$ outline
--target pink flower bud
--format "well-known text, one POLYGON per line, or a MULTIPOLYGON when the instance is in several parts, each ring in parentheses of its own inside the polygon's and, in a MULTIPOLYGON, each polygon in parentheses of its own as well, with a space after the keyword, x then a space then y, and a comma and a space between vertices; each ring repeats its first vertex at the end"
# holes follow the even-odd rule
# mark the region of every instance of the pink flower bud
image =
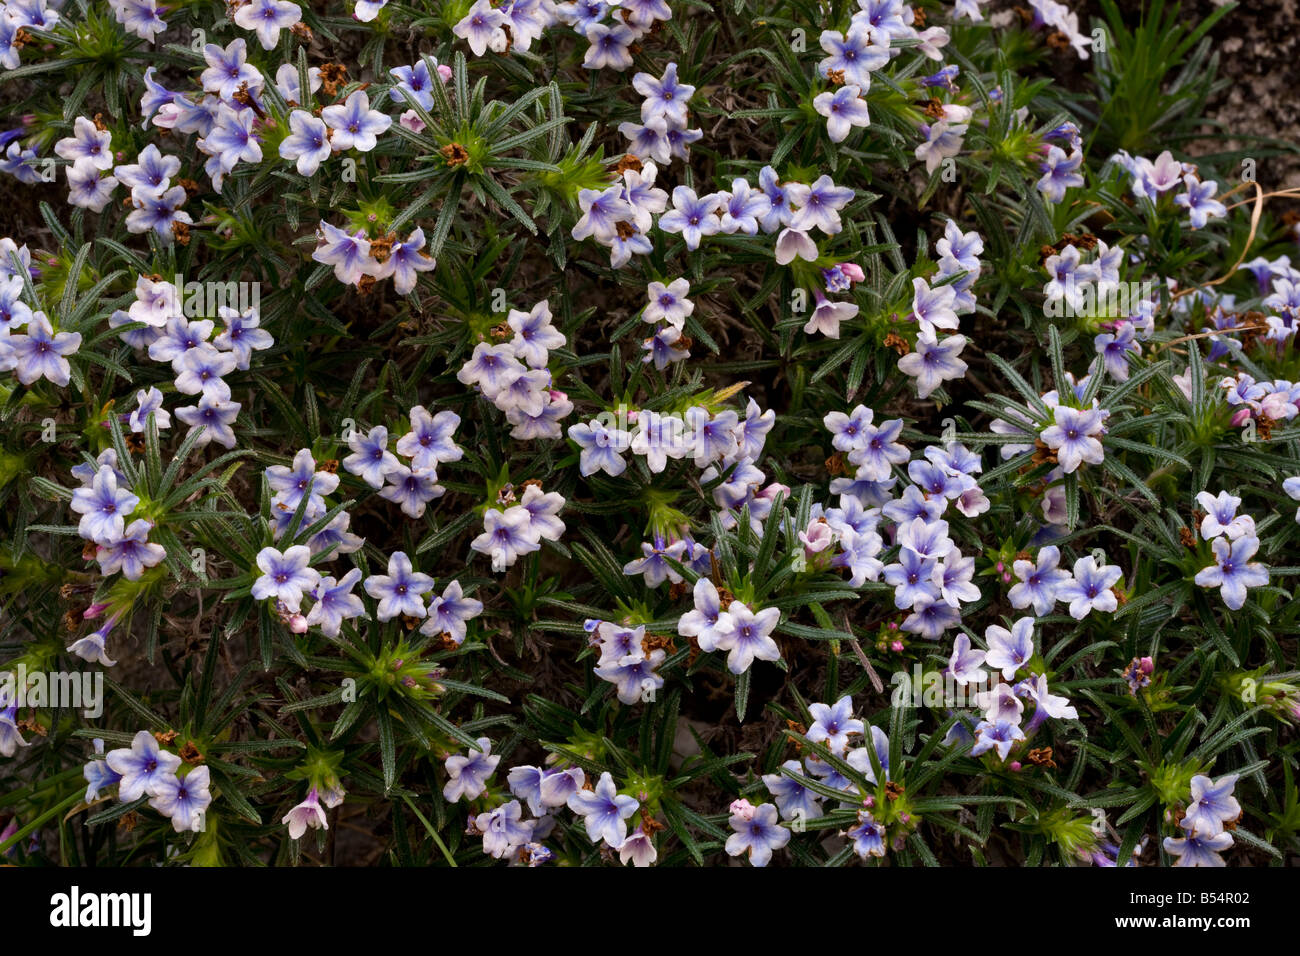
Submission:
POLYGON ((740 798, 730 804, 729 809, 730 813, 734 816, 738 816, 747 821, 752 820, 756 809, 747 799, 740 798))
POLYGON ((1012 761, 1007 767, 1013 772, 1019 772, 1022 768, 1022 764, 1018 761, 1012 761))
POLYGON ((1149 675, 1154 672, 1154 663, 1151 657, 1142 657, 1139 662, 1139 672, 1143 674, 1149 675))
POLYGON ((900 641, 896 640, 891 643, 890 647, 892 651, 896 653, 901 653, 904 649, 904 644, 900 641))
POLYGON ((449 66, 443 65, 438 65, 437 71, 444 83, 448 82, 452 76, 452 70, 449 66))
POLYGON ((865 274, 862 268, 854 263, 841 263, 839 267, 841 272, 853 282, 862 282, 865 278, 865 274))
POLYGON ((83 613, 83 620, 92 620, 100 616, 109 606, 106 602, 103 602, 90 605, 83 613))
POLYGON ((1247 407, 1243 407, 1233 414, 1231 420, 1231 424, 1235 427, 1239 427, 1245 424, 1245 422, 1251 418, 1251 409, 1247 407))
POLYGON ((305 616, 295 613, 290 617, 288 622, 291 632, 297 634, 302 634, 307 632, 308 626, 305 616))
POLYGON ((425 125, 413 108, 403 113, 399 119, 399 124, 412 132, 419 133, 425 129, 425 125))

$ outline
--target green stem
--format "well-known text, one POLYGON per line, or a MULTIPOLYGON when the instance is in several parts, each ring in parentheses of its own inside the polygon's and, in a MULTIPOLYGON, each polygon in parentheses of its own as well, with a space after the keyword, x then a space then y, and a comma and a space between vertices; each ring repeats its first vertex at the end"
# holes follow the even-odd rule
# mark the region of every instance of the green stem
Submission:
POLYGON ((438 846, 447 862, 452 867, 458 867, 452 855, 439 836, 424 816, 415 806, 412 800, 408 795, 403 797, 406 804, 417 817, 438 846))
POLYGON ((0 844, 0 855, 2 855, 24 838, 34 831, 51 818, 61 813, 71 807, 81 799, 82 794, 78 792, 73 794, 61 803, 52 808, 21 829, 7 840, 0 844))

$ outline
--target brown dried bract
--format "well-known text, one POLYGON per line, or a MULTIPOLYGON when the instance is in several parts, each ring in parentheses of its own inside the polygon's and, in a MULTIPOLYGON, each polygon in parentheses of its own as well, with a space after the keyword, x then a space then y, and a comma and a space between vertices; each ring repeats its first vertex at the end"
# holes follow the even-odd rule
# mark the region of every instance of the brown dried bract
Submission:
POLYGON ((1040 438, 1035 438, 1035 450, 1031 459, 1035 465, 1039 465, 1047 463, 1058 464, 1056 453, 1049 448, 1040 438))
POLYGON ((1071 46, 1069 38, 1062 31, 1054 31, 1048 35, 1046 42, 1049 47, 1055 50, 1060 51, 1069 50, 1071 46))
POLYGON ((845 82, 845 74, 843 70, 831 69, 827 71, 827 79, 835 86, 843 86, 845 82))
POLYGON ((654 650, 661 649, 665 650, 669 655, 677 652, 672 635, 657 635, 647 634, 643 638, 641 642, 643 653, 649 656, 654 650))
POLYGON ((1129 598, 1128 598, 1127 594, 1117 587, 1112 587, 1111 591, 1114 595, 1116 597, 1117 605, 1121 607, 1128 603, 1129 598))
POLYGON ((844 464, 844 457, 843 453, 838 451, 824 461, 825 467, 828 473, 833 477, 842 475, 845 471, 844 464))
POLYGON ((643 164, 639 158, 632 154, 625 154, 615 167, 615 173, 620 177, 628 170, 639 172, 643 171, 643 164))
POLYGON ((294 24, 290 29, 291 34, 297 37, 305 43, 310 43, 313 39, 313 33, 308 26, 300 21, 294 24))
POLYGON ((232 95, 232 99, 243 106, 252 109, 259 119, 265 119, 265 113, 256 99, 249 90, 247 82, 243 82, 237 91, 232 95))
POLYGON ((627 240, 635 236, 637 232, 634 225, 626 221, 620 221, 615 224, 616 232, 620 239, 627 240))
POLYGON ((730 591, 724 587, 718 587, 719 601, 719 606, 721 610, 727 610, 730 605, 735 599, 734 595, 730 591))
POLYGON ((944 109, 944 105, 938 98, 931 98, 920 103, 922 111, 927 118, 938 121, 943 119, 945 115, 944 109))
POLYGON ((103 113, 96 113, 93 118, 93 123, 97 130, 101 132, 107 131, 108 127, 103 118, 103 113))
POLYGON ((1052 769, 1056 769, 1057 765, 1053 759, 1053 751, 1051 747, 1034 748, 1028 752, 1027 757, 1028 762, 1036 766, 1052 769))
POLYGON ((883 341, 884 346, 892 349, 900 355, 906 355, 912 350, 906 339, 894 332, 890 332, 883 341))
POLYGON ((1272 432, 1275 424, 1275 420, 1265 415, 1260 415, 1256 420, 1256 431, 1257 437, 1261 440, 1267 440, 1271 438, 1272 432))
POLYGON ((493 327, 489 330, 489 336, 495 340, 500 341, 504 341, 512 337, 513 333, 513 329, 508 324, 503 322, 493 327))
POLYGON ((392 245, 397 239, 395 234, 391 234, 371 240, 370 249, 371 255, 379 264, 384 262, 390 257, 392 245))
POLYGON ((135 811, 130 811, 118 819, 118 827, 125 831, 126 833, 130 833, 135 829, 138 824, 140 819, 139 814, 135 811))
POLYGON ((438 151, 443 157, 449 167, 457 167, 465 164, 469 161, 469 156, 468 152, 464 146, 455 142, 447 144, 438 151))
POLYGON ((178 754, 185 763, 192 765, 197 765, 203 762, 204 758, 197 748, 194 741, 190 740, 179 750, 178 754))
POLYGON ((368 295, 372 293, 377 283, 376 277, 370 275, 363 275, 358 281, 357 288, 360 295, 368 295))
POLYGON ((15 33, 11 41, 11 45, 17 50, 34 41, 32 35, 24 28, 20 26, 15 33))
POLYGON ((83 560, 90 561, 96 560, 98 546, 92 541, 87 541, 83 546, 83 550, 82 554, 83 560))
POLYGON ((1182 545, 1190 549, 1195 549, 1196 545, 1196 539, 1191 530, 1186 527, 1180 527, 1179 532, 1179 540, 1182 545))
POLYGON ((158 743, 163 746, 171 746, 179 734, 173 730, 169 730, 164 732, 155 732, 153 735, 158 743))
POLYGON ((884 792, 887 798, 892 801, 899 799, 903 795, 905 790, 904 786, 896 781, 887 781, 884 787, 884 792))
POLYGON ((37 736, 44 737, 48 736, 48 731, 43 725, 32 719, 25 719, 17 722, 17 729, 37 734, 37 736))
POLYGON ((173 222, 171 228, 177 243, 182 246, 187 246, 191 239, 191 230, 189 225, 181 222, 173 222))
POLYGON ((183 177, 179 177, 175 182, 185 190, 187 197, 191 199, 201 191, 199 183, 195 180, 183 177))
POLYGON ((335 459, 328 459, 319 463, 318 467, 320 471, 330 474, 336 474, 340 464, 339 460, 335 459))
POLYGON ((410 631, 421 625, 423 623, 423 619, 408 615, 401 615, 401 621, 405 630, 410 631))
POLYGON ((323 89, 328 96, 335 96, 340 86, 346 84, 347 68, 343 63, 325 63, 320 68, 320 76, 323 89))

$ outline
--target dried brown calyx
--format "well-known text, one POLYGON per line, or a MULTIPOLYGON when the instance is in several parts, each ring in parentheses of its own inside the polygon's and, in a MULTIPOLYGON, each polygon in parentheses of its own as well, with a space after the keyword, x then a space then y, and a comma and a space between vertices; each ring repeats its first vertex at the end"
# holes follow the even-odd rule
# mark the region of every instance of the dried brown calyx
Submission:
POLYGON ((443 157, 449 167, 457 167, 466 164, 470 158, 467 150, 462 144, 452 142, 442 147, 439 152, 443 157))
POLYGON ((643 171, 643 165, 640 159, 632 154, 625 154, 615 167, 615 173, 620 177, 628 170, 639 172, 643 171))
POLYGON ((325 93, 330 96, 336 95, 340 87, 346 83, 347 67, 340 63, 325 63, 320 68, 320 76, 322 87, 325 93))
POLYGON ((890 332, 883 341, 884 346, 892 349, 900 355, 906 355, 912 350, 906 339, 894 332, 890 332))

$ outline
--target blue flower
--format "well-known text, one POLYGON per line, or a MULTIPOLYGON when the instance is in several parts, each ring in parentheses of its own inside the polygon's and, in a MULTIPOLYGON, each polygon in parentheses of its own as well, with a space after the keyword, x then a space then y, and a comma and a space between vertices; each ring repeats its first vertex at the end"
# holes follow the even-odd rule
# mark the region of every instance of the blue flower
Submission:
POLYGON ((1112 613, 1118 606, 1117 598, 1111 589, 1122 576, 1122 570, 1117 566, 1103 564, 1099 566, 1090 554, 1075 561, 1073 572, 1073 579, 1062 584, 1057 591, 1057 600, 1069 603, 1069 614, 1078 621, 1094 610, 1112 613))
POLYGON ((865 92, 870 84, 872 72, 885 66, 890 61, 889 39, 888 35, 855 23, 845 35, 833 30, 824 30, 819 37, 819 45, 829 55, 818 63, 818 73, 825 78, 833 70, 842 72, 845 83, 855 85, 865 92))
POLYGON ((1216 563, 1198 572, 1194 579, 1196 584, 1202 587, 1219 587, 1222 599, 1230 610, 1239 610, 1245 603, 1248 588, 1264 586, 1268 583, 1268 572, 1264 564, 1250 561, 1260 547, 1259 539, 1252 535, 1244 535, 1231 542, 1227 537, 1216 537, 1211 545, 1216 563))
POLYGON ((1044 174, 1037 183, 1037 187, 1047 201, 1058 203, 1063 201, 1067 189, 1085 186, 1085 178, 1077 172, 1083 164, 1083 151, 1077 150, 1068 155, 1058 146, 1049 146, 1046 156, 1040 164, 1040 169, 1044 174))
POLYGON ((987 662, 990 666, 1002 671, 1003 678, 1008 681, 1013 680, 1018 672, 1034 655, 1033 631, 1035 622, 1033 617, 1021 617, 1014 622, 1010 631, 998 625, 989 625, 985 631, 985 637, 988 647, 987 662))
POLYGON ((512 800, 494 809, 478 815, 474 820, 474 826, 482 834, 484 852, 498 859, 506 857, 517 847, 529 845, 538 821, 522 821, 522 808, 518 800, 512 800))
POLYGON ((858 85, 848 84, 838 88, 835 92, 823 92, 814 98, 813 104, 815 111, 827 119, 828 135, 832 143, 840 143, 847 138, 853 127, 866 127, 870 125, 870 117, 867 103, 860 97, 861 89, 858 85))
POLYGON ((1080 410, 1059 404, 1054 410, 1055 422, 1041 433, 1041 440, 1056 453, 1057 459, 1066 474, 1074 473, 1083 463, 1100 464, 1104 457, 1103 447, 1097 436, 1105 433, 1105 414, 1099 409, 1080 410))
POLYGON ((1018 724, 1010 721, 1000 721, 995 723, 984 719, 976 728, 976 741, 970 752, 970 756, 979 756, 990 750, 995 750, 1001 760, 1005 761, 1015 743, 1024 739, 1025 735, 1018 724))
POLYGON ((412 408, 409 415, 412 430, 398 440, 395 449, 398 454, 409 457, 413 469, 436 469, 441 463, 459 461, 465 452, 451 440, 462 419, 455 413, 445 410, 433 416, 422 406, 417 405, 412 408))
POLYGON ((273 597, 293 613, 298 611, 305 593, 314 589, 320 582, 320 574, 308 565, 311 557, 310 549, 304 545, 294 545, 282 552, 272 547, 265 547, 258 553, 256 561, 258 567, 263 573, 253 584, 251 594, 257 601, 273 597))
POLYGON ((202 831, 204 827, 203 816, 212 799, 209 789, 210 783, 210 772, 207 766, 192 767, 184 777, 177 777, 169 772, 155 783, 149 805, 171 819, 175 832, 202 831))
POLYGON ((451 755, 446 758, 444 766, 449 778, 442 792, 447 801, 454 803, 463 798, 473 800, 480 796, 487 787, 487 780, 495 771, 502 757, 491 754, 491 738, 481 737, 477 739, 478 749, 470 751, 468 755, 451 755))
POLYGON ((432 80, 428 65, 422 59, 411 66, 400 66, 389 70, 389 75, 399 82, 389 89, 389 97, 393 102, 404 105, 408 102, 403 93, 409 94, 416 103, 427 111, 433 109, 432 80))
MULTIPOLYGON (((820 804, 820 795, 806 787, 797 779, 783 773, 763 774, 762 779, 772 796, 779 810, 781 818, 786 820, 795 819, 810 820, 823 817, 823 810, 820 804)), ((788 760, 781 765, 782 769, 799 776, 804 776, 803 768, 797 760, 788 760)))
POLYGON ((146 795, 153 795, 162 781, 173 776, 182 763, 181 758, 167 751, 161 750, 157 741, 151 733, 141 730, 135 736, 130 747, 111 750, 105 758, 109 770, 120 777, 118 797, 122 803, 132 802, 146 795))
POLYGON ((350 473, 356 475, 372 487, 378 489, 384 486, 386 475, 401 464, 396 456, 388 450, 388 432, 386 427, 381 425, 372 427, 369 432, 364 434, 357 430, 352 430, 348 438, 349 448, 354 452, 342 461, 343 467, 350 473))
POLYGON ((581 474, 586 477, 602 470, 611 477, 618 477, 626 468, 626 463, 621 456, 630 446, 630 435, 621 429, 607 427, 597 419, 589 423, 580 423, 569 427, 568 436, 581 448, 579 468, 581 474))
POLYGON ((77 530, 82 537, 101 545, 108 545, 122 539, 125 529, 125 517, 131 514, 141 500, 128 489, 118 487, 117 473, 113 467, 101 464, 90 485, 74 490, 71 506, 73 511, 82 515, 77 530))
POLYGON ((1060 549, 1052 544, 1040 549, 1035 562, 1017 558, 1013 563, 1013 570, 1018 582, 1008 590, 1008 598, 1013 608, 1020 609, 1032 606, 1036 615, 1041 616, 1049 614, 1056 602, 1060 586, 1070 579, 1070 574, 1059 569, 1060 549))
POLYGON ((1163 842, 1164 851, 1177 858, 1174 867, 1224 867, 1226 864, 1218 854, 1231 848, 1235 841, 1229 833, 1221 832, 1213 836, 1200 836, 1190 833, 1182 838, 1166 837, 1163 842))
POLYGON ((704 236, 713 235, 721 231, 721 222, 716 213, 721 201, 720 194, 713 193, 700 197, 690 187, 678 186, 672 192, 673 210, 661 216, 658 223, 660 229, 665 232, 681 234, 689 250, 697 250, 704 236))
POLYGON ((263 50, 271 50, 276 47, 281 29, 291 28, 301 20, 301 8, 288 0, 251 0, 238 8, 234 15, 234 23, 244 29, 255 31, 263 50))
POLYGON ((885 836, 886 832, 884 827, 875 821, 869 813, 862 811, 859 815, 857 825, 847 831, 845 835, 852 840, 855 853, 864 860, 870 857, 883 857, 886 852, 885 836))
POLYGON ((901 547, 898 554, 898 561, 883 568, 884 582, 895 588, 895 606, 901 610, 913 608, 919 603, 936 601, 939 596, 932 580, 936 562, 936 557, 921 555, 907 547, 901 547))
POLYGON ((387 621, 399 615, 424 619, 427 613, 423 596, 434 587, 434 578, 414 570, 410 560, 404 552, 396 551, 389 557, 386 575, 372 575, 365 580, 364 585, 367 594, 379 601, 377 615, 379 622, 387 621))
POLYGON ((916 350, 901 357, 898 361, 898 367, 903 373, 916 379, 918 398, 926 398, 945 381, 963 378, 968 367, 966 363, 957 357, 964 347, 967 341, 963 335, 949 335, 939 342, 934 336, 921 332, 918 337, 916 350))
POLYGON ((1204 228, 1210 217, 1225 217, 1228 211, 1223 203, 1213 198, 1217 190, 1217 183, 1213 181, 1201 181, 1193 174, 1187 174, 1182 178, 1187 192, 1174 197, 1174 203, 1188 210, 1191 228, 1196 229, 1204 228))
POLYGON ((770 861, 774 850, 784 847, 791 839, 791 831, 778 824, 778 808, 773 804, 764 803, 752 810, 752 814, 733 814, 729 819, 729 824, 735 832, 726 840, 725 849, 729 856, 748 854, 751 865, 764 868, 770 861))
POLYGON ((350 149, 367 152, 375 148, 377 142, 376 138, 391 126, 392 118, 370 107, 368 96, 364 90, 356 90, 348 96, 343 104, 326 107, 321 112, 321 118, 332 132, 328 142, 334 151, 350 149))
POLYGON ((822 703, 813 703, 809 705, 809 711, 814 720, 805 735, 807 739, 815 743, 824 743, 833 753, 840 754, 848 747, 850 736, 863 734, 865 730, 864 722, 852 717, 852 701, 850 696, 844 695, 833 706, 822 703))
POLYGON ((421 633, 430 635, 441 634, 448 635, 458 645, 464 642, 467 635, 467 622, 481 614, 484 606, 482 602, 472 598, 465 597, 459 581, 451 581, 446 587, 442 595, 433 597, 429 603, 427 620, 421 628, 421 633))
POLYGON ((22 384, 30 385, 43 377, 58 387, 66 387, 70 382, 71 368, 66 356, 76 353, 81 346, 82 334, 75 332, 55 332, 43 312, 34 312, 26 326, 25 334, 10 334, 6 340, 12 351, 11 366, 22 384))
POLYGON ((677 74, 678 68, 676 62, 670 62, 666 68, 662 79, 656 79, 648 73, 638 73, 634 75, 632 83, 635 90, 645 98, 641 108, 642 121, 647 122, 659 118, 664 120, 668 126, 684 127, 687 122, 687 109, 690 98, 694 95, 696 87, 678 82, 677 74))
POLYGON ((1240 775, 1234 774, 1224 775, 1216 781, 1205 775, 1198 774, 1191 779, 1191 799, 1180 825, 1193 837, 1210 838, 1224 832, 1225 826, 1237 820, 1242 814, 1241 806, 1232 794, 1240 775))
POLYGON ((603 772, 593 790, 577 790, 568 799, 568 808, 583 818, 588 837, 594 843, 605 842, 612 848, 619 847, 627 836, 626 819, 634 814, 641 804, 633 797, 619 794, 610 772, 603 772))

